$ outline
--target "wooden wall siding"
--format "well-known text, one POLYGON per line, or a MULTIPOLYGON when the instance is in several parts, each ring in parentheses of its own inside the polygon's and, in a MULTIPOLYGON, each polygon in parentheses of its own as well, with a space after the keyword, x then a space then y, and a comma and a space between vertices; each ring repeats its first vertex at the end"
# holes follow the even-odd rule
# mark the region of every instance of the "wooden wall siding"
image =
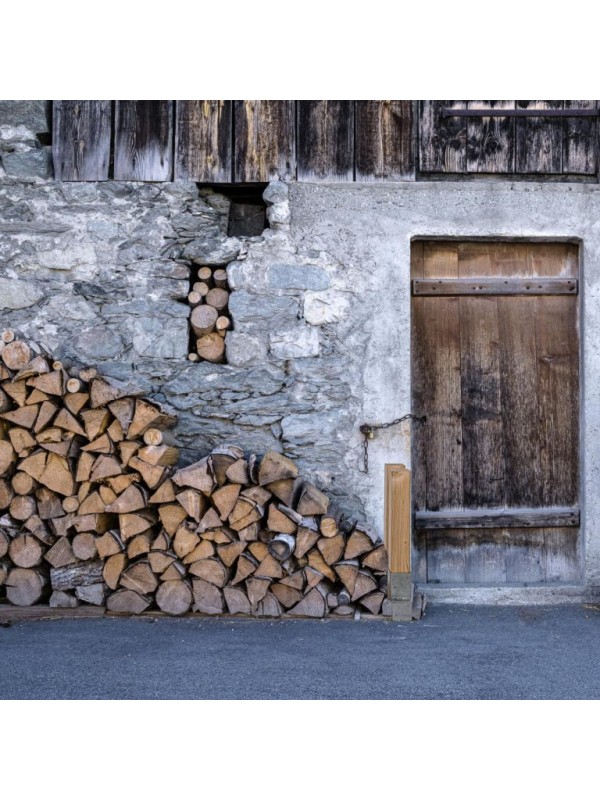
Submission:
POLYGON ((297 174, 298 180, 309 182, 328 181, 353 181, 354 174, 354 101, 326 100, 328 101, 297 101, 297 141, 298 163, 297 174))
POLYGON ((134 181, 171 181, 173 174, 173 101, 116 101, 115 114, 115 139, 114 176, 115 180, 134 181))
POLYGON ((109 169, 111 133, 111 101, 60 100, 53 103, 53 154, 55 179, 59 181, 101 181, 109 179, 109 169))
POLYGON ((232 101, 190 100, 176 101, 175 179, 201 182, 232 183, 232 153, 233 119, 232 101))
POLYGON ((257 100, 253 101, 234 101, 234 182, 266 182, 277 178, 287 181, 295 179, 296 175, 295 130, 295 101, 266 101, 257 100))
MULTIPOLYGON (((579 495, 579 376, 578 297, 571 295, 463 295, 455 296, 413 296, 413 413, 427 416, 427 424, 415 426, 413 436, 413 506, 416 511, 440 511, 450 509, 485 509, 577 507, 579 495)), ((452 529, 419 531, 416 537, 418 579, 451 582, 480 582, 572 580, 579 572, 579 536, 577 527, 540 527, 533 530, 498 526, 492 530, 452 529)), ((493 278, 578 277, 578 253, 576 245, 554 243, 420 242, 413 245, 412 278, 493 278)))
POLYGON ((398 181, 414 179, 413 128, 412 101, 386 100, 382 101, 356 101, 355 112, 356 160, 355 177, 356 181, 398 181))
POLYGON ((596 117, 566 117, 562 118, 538 117, 519 118, 509 117, 441 117, 441 108, 471 109, 500 108, 515 109, 539 109, 597 108, 597 101, 421 101, 419 105, 419 168, 422 173, 442 173, 463 174, 476 173, 542 175, 574 175, 597 176, 598 123, 596 117))

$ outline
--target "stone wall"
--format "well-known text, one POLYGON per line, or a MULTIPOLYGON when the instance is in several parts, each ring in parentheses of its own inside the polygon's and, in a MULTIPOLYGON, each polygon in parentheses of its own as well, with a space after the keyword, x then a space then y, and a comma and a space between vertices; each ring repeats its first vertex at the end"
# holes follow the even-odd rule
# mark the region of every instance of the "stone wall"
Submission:
POLYGON ((297 460, 302 471, 338 500, 338 505, 352 516, 365 521, 364 507, 355 489, 360 452, 350 446, 360 389, 345 357, 347 333, 352 326, 346 315, 349 302, 340 277, 344 268, 324 251, 293 240, 287 186, 275 181, 265 191, 269 227, 260 237, 227 237, 229 201, 221 195, 191 183, 57 183, 39 165, 49 150, 35 136, 48 131, 45 103, 0 103, 3 144, 10 142, 14 152, 3 151, 4 174, 0 175, 0 323, 44 344, 60 358, 97 366, 108 376, 135 381, 145 393, 173 406, 179 414, 178 436, 184 462, 194 460, 220 443, 241 443, 249 451, 279 450, 297 460), (232 295, 230 305, 234 328, 227 336, 227 365, 187 362, 190 266, 193 262, 227 266, 232 295), (18 172, 12 156, 23 156, 18 172))

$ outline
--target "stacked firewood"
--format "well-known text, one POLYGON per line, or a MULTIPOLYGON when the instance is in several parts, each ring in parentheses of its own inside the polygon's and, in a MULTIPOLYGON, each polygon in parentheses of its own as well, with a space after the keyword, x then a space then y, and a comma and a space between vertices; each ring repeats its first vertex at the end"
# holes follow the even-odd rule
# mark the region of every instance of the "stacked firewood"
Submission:
POLYGON ((59 608, 85 603, 105 605, 109 611, 136 614, 155 607, 171 615, 195 611, 209 614, 238 613, 265 616, 295 616, 354 615, 358 609, 375 614, 386 611, 387 556, 383 547, 366 527, 351 524, 329 509, 328 496, 300 477, 294 461, 271 450, 261 460, 234 446, 220 447, 198 463, 176 470, 178 451, 168 430, 177 420, 166 408, 130 393, 129 387, 100 378, 93 368, 65 370, 66 366, 5 330, 0 348, 0 559, 0 582, 10 603, 26 606, 45 601, 59 608))
POLYGON ((224 362, 225 350, 225 337, 232 324, 228 309, 229 293, 226 270, 222 268, 212 268, 208 266, 198 268, 197 277, 188 296, 188 301, 192 309, 190 319, 190 324, 193 336, 194 348, 188 358, 193 361, 205 360, 216 363, 224 362))

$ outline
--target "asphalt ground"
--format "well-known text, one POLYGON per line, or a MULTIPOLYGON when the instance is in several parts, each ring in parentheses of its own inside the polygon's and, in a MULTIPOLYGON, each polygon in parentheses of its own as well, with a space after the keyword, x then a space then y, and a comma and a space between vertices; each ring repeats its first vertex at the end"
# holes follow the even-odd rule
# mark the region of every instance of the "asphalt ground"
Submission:
POLYGON ((0 699, 600 699, 600 609, 591 606, 517 607, 429 606, 420 622, 398 623, 379 621, 305 620, 283 621, 195 618, 126 618, 108 617, 16 622, 0 626, 0 699))

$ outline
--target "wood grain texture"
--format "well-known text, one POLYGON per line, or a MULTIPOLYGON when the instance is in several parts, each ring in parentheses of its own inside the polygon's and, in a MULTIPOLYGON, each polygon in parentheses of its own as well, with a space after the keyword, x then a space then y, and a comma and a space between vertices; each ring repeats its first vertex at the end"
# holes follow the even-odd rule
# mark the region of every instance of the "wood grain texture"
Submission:
POLYGON ((414 179, 414 162, 412 120, 412 101, 398 100, 385 100, 383 101, 356 101, 355 111, 356 117, 356 181, 364 182, 373 181, 398 181, 414 179))
POLYGON ((229 183, 232 179, 232 101, 187 100, 176 102, 175 165, 175 179, 202 182, 229 183))
POLYGON ((404 465, 392 464, 386 464, 385 469, 385 538, 386 548, 389 555, 389 571, 396 573, 410 573, 411 569, 411 503, 410 496, 411 480, 410 473, 404 465))
MULTIPOLYGON (((579 373, 578 298, 573 295, 510 296, 489 294, 482 296, 413 296, 413 412, 427 417, 427 424, 413 427, 413 491, 419 574, 433 581, 478 583, 574 581, 581 572, 578 502, 579 470, 579 373), (454 448, 439 421, 456 416, 454 448), (454 486, 454 497, 447 492, 448 485, 454 486)), ((569 243, 417 242, 412 256, 412 280, 498 280, 519 281, 578 280, 578 247, 569 243)))
MULTIPOLYGON (((514 172, 515 158, 514 149, 515 119, 510 117, 478 117, 467 117, 467 145, 466 156, 467 172, 478 173, 506 173, 514 172)), ((476 100, 468 102, 467 108, 480 110, 485 109, 515 109, 515 101, 486 101, 476 100)))
POLYGON ((254 101, 234 101, 234 133, 235 139, 234 162, 234 181, 239 182, 266 182, 276 179, 287 181, 296 179, 295 122, 296 105, 295 101, 252 100, 254 101))
POLYGON ((307 181, 352 181, 354 177, 354 101, 329 100, 325 101, 312 101, 297 101, 297 118, 298 180, 307 181))
POLYGON ((563 294, 576 295, 578 291, 578 281, 574 279, 540 278, 535 280, 520 278, 481 278, 477 277, 475 281, 467 278, 453 279, 413 280, 412 287, 413 295, 426 296, 491 295, 554 295, 563 294))
POLYGON ((173 176, 173 101, 156 100, 150 101, 116 101, 115 110, 115 135, 114 174, 115 180, 140 181, 170 181, 173 176))
POLYGON ((513 508, 477 510, 470 509, 453 511, 449 510, 435 512, 429 511, 416 511, 415 516, 415 527, 419 529, 429 529, 434 530, 465 528, 529 528, 536 527, 548 528, 553 527, 570 528, 579 526, 580 512, 578 507, 558 507, 556 508, 513 508))
POLYGON ((110 101, 92 100, 58 100, 53 102, 53 154, 55 179, 59 181, 103 181, 108 179, 109 171, 112 111, 110 101))
MULTIPOLYGON (((564 119, 563 136, 562 170, 564 174, 583 175, 596 175, 598 167, 598 117, 568 117, 564 119)), ((580 108, 597 108, 597 100, 569 100, 564 102, 565 109, 580 108)))
POLYGON ((440 113, 443 108, 451 108, 464 109, 468 106, 465 101, 449 100, 422 100, 419 105, 419 167, 421 172, 454 173, 466 173, 467 157, 466 151, 467 133, 466 118, 450 117, 442 119, 440 113))
MULTIPOLYGON (((516 172, 533 174, 542 173, 562 173, 563 132, 564 120, 559 118, 540 117, 516 118, 516 172)), ((564 107, 563 101, 517 101, 517 108, 546 109, 560 109, 564 107)))

